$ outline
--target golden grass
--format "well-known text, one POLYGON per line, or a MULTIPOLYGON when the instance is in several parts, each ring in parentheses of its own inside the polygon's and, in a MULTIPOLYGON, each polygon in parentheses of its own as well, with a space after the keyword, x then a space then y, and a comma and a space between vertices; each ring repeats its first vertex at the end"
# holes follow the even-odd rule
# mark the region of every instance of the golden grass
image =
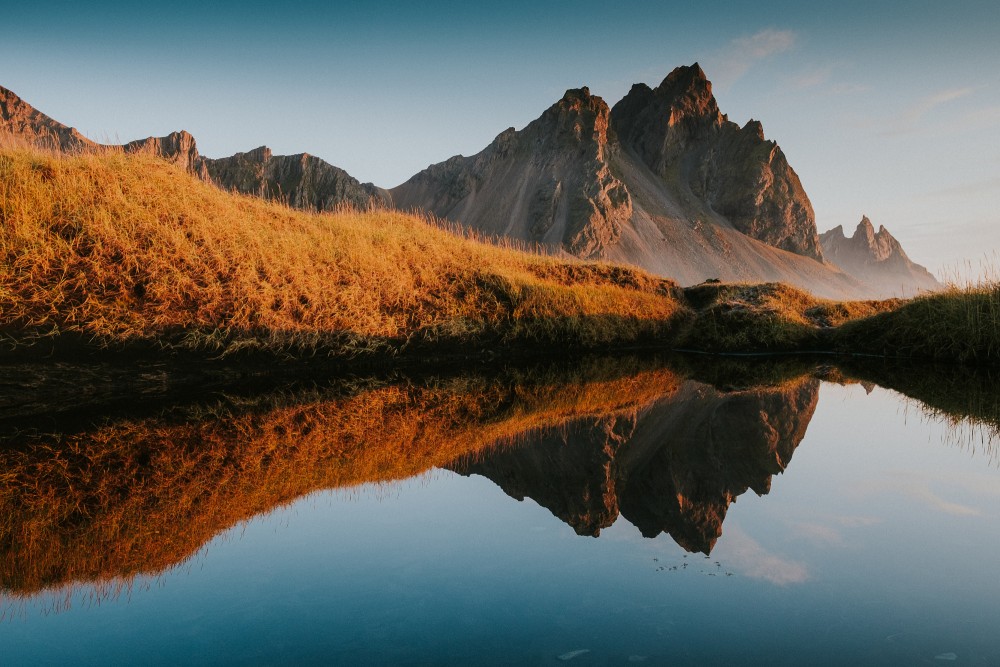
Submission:
POLYGON ((970 363, 995 363, 1000 360, 1000 281, 986 280, 966 286, 951 285, 945 291, 920 296, 903 303, 893 310, 845 324, 836 333, 835 340, 839 349, 896 357, 911 357, 970 363))
POLYGON ((681 290, 673 283, 627 267, 556 259, 449 233, 439 221, 386 210, 307 213, 252 197, 223 192, 154 157, 109 151, 67 157, 0 141, 0 337, 14 348, 46 336, 58 341, 81 341, 93 347, 154 347, 223 355, 245 350, 341 356, 425 351, 474 353, 500 346, 594 349, 643 344, 721 352, 789 352, 819 350, 936 358, 971 363, 996 362, 1000 356, 1000 283, 994 280, 909 300, 831 302, 783 284, 704 284, 681 290))
POLYGON ((30 332, 41 335, 79 334, 98 346, 143 342, 185 349, 229 353, 244 349, 319 351, 337 354, 384 348, 396 351, 408 344, 475 341, 481 338, 590 347, 662 338, 683 313, 673 284, 632 269, 561 261, 455 237, 423 218, 384 210, 306 213, 250 197, 223 192, 153 157, 114 153, 60 156, 23 148, 0 147, 0 331, 22 342, 30 332))
POLYGON ((622 363, 604 360, 574 364, 574 368, 510 372, 500 377, 461 377, 422 383, 381 384, 373 381, 200 408, 172 423, 162 419, 124 420, 82 433, 57 437, 27 436, 0 451, 0 588, 17 597, 79 581, 100 582, 160 571, 186 559, 218 532, 312 491, 406 478, 490 447, 513 443, 535 430, 556 426, 570 419, 637 409, 675 391, 682 379, 654 364, 633 360, 622 363))
POLYGON ((781 283, 748 284, 738 283, 706 283, 684 289, 684 296, 696 310, 696 316, 680 342, 681 347, 720 352, 781 352, 820 349, 826 345, 828 329, 899 306, 900 300, 836 302, 818 298, 800 289, 781 283))

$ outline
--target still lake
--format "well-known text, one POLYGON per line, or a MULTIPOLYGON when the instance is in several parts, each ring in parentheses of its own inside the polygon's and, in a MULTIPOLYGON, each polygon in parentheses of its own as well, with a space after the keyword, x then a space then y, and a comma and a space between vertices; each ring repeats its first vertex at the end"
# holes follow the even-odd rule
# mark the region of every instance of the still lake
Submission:
POLYGON ((213 389, 193 400, 170 399, 141 415, 114 401, 71 413, 24 399, 26 391, 51 391, 46 383, 22 382, 1 416, 0 664, 338 664, 659 665, 663 664, 1000 665, 1000 470, 994 378, 963 371, 840 368, 808 362, 792 368, 757 363, 752 368, 593 359, 577 364, 412 378, 392 377, 271 387, 265 392, 213 389))

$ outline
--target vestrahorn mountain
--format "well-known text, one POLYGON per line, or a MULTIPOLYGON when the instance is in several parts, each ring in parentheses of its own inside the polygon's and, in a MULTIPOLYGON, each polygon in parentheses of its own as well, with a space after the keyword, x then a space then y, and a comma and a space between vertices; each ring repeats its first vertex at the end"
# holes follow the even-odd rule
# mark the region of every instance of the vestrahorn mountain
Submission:
MULTIPOLYGON (((752 119, 741 128, 721 112, 704 71, 696 64, 674 69, 656 89, 638 83, 612 108, 587 88, 572 89, 521 131, 509 127, 481 152, 471 157, 457 156, 430 166, 390 191, 357 180, 343 170, 309 154, 275 156, 266 146, 217 160, 200 156, 193 136, 184 131, 135 141, 114 148, 157 155, 225 189, 284 201, 294 207, 317 210, 376 205, 428 212, 491 237, 511 238, 558 254, 632 264, 689 285, 707 280, 787 282, 830 298, 905 296, 940 286, 930 273, 908 259, 899 244, 884 228, 876 235, 870 224, 851 240, 835 229, 819 237, 811 202, 778 144, 765 138, 761 123, 752 119)), ((93 151, 103 146, 38 111, 7 89, 0 88, 0 130, 33 144, 67 152, 93 151)))
POLYGON ((612 108, 586 88, 573 89, 522 130, 507 129, 480 153, 470 157, 457 156, 431 166, 390 191, 396 207, 428 211, 491 236, 509 237, 567 255, 629 263, 689 285, 714 278, 726 281, 783 281, 831 298, 907 295, 938 286, 933 279, 904 280, 896 270, 884 280, 877 264, 858 274, 825 258, 808 196, 779 146, 765 137, 761 123, 753 119, 741 127, 721 113, 704 70, 697 64, 674 69, 656 89, 639 83, 612 108))

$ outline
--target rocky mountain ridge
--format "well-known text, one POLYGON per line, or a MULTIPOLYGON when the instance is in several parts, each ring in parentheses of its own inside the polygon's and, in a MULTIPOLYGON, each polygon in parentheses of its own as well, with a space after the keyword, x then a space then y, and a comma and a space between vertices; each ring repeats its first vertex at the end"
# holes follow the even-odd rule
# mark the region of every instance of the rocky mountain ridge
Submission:
POLYGON ((213 159, 200 156, 195 138, 185 130, 174 132, 164 137, 150 137, 118 145, 106 145, 90 140, 74 128, 68 127, 33 108, 10 90, 0 87, 0 131, 35 146, 46 149, 72 153, 105 150, 121 150, 126 153, 147 154, 160 157, 224 189, 286 202, 291 206, 313 210, 331 210, 344 205, 364 208, 372 203, 383 205, 388 203, 387 192, 369 183, 361 183, 346 172, 316 157, 304 153, 290 156, 274 156, 266 146, 225 158, 213 159))
MULTIPOLYGON (((404 209, 423 209, 491 236, 509 237, 565 255, 633 264, 688 285, 706 280, 787 282, 831 299, 881 296, 887 288, 877 270, 856 275, 824 257, 810 200, 778 144, 765 138, 761 123, 752 119, 741 128, 721 112, 704 71, 697 63, 673 70, 656 88, 637 83, 612 109, 586 88, 573 89, 522 130, 507 129, 480 153, 470 157, 458 156, 431 166, 390 191, 395 206, 404 209)), ((914 287, 900 284, 894 274, 890 290, 914 287)))

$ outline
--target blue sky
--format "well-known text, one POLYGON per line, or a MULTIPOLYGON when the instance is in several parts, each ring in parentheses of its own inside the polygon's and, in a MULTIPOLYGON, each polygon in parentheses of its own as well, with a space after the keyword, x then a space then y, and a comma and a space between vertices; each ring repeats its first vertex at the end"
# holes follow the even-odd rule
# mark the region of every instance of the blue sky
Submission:
POLYGON ((613 105, 635 81, 657 84, 674 66, 700 61, 714 85, 721 108, 736 122, 761 119, 767 136, 781 145, 812 199, 821 231, 840 224, 851 230, 863 213, 889 228, 917 261, 952 273, 965 259, 975 265, 1000 246, 1000 2, 878 2, 733 4, 706 2, 510 2, 500 4, 459 2, 301 3, 164 3, 148 8, 123 2, 59 3, 37 1, 4 8, 0 22, 0 82, 48 114, 98 140, 128 140, 185 128, 196 136, 202 153, 213 158, 267 144, 277 153, 311 152, 361 178, 390 188, 426 166, 455 154, 474 154, 507 126, 523 127, 570 88, 586 85, 613 105))

